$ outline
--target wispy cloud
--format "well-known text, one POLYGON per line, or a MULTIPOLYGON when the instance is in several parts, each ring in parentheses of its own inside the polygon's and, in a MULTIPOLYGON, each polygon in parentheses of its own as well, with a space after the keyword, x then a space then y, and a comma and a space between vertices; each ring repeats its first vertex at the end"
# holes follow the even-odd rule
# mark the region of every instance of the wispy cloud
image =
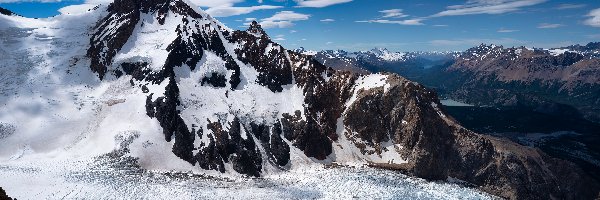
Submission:
POLYGON ((382 19, 385 18, 403 18, 409 16, 409 15, 404 14, 402 9, 390 9, 388 10, 383 10, 379 11, 382 15, 381 17, 369 20, 362 20, 356 21, 354 22, 365 23, 373 23, 390 24, 411 25, 425 25, 421 22, 425 19, 421 18, 407 19, 401 20, 395 19, 389 20, 391 19, 382 19))
POLYGON ((260 10, 275 9, 283 8, 282 6, 262 5, 258 5, 260 6, 240 7, 213 7, 206 10, 207 13, 214 17, 225 17, 234 16, 251 13, 252 12, 260 10))
POLYGON ((293 11, 281 11, 268 18, 261 19, 260 22, 261 26, 266 29, 271 28, 287 28, 291 27, 295 25, 294 23, 295 21, 299 21, 308 20, 311 16, 307 14, 297 13, 293 11))
POLYGON ((213 8, 214 7, 233 7, 234 4, 244 2, 244 0, 190 0, 190 1, 198 6, 203 7, 213 8))
POLYGON ((573 9, 586 7, 586 4, 561 4, 557 6, 556 9, 562 10, 569 9, 573 9))
POLYGON ((287 39, 283 38, 286 36, 282 35, 276 35, 273 40, 276 41, 284 41, 287 39))
POLYGON ((558 28, 563 26, 565 25, 559 24, 546 23, 542 23, 538 25, 537 28, 544 29, 549 29, 558 28))
POLYGON ((372 23, 391 24, 410 25, 424 25, 421 21, 424 19, 416 19, 398 20, 390 20, 382 19, 378 19, 376 20, 367 20, 357 21, 355 22, 364 23, 372 23))
POLYGON ((383 13, 383 18, 399 18, 408 17, 409 15, 404 14, 402 9, 391 9, 387 10, 383 10, 378 12, 383 13))
POLYGON ((331 22, 335 22, 335 20, 333 19, 323 19, 319 21, 322 22, 326 22, 324 23, 331 22))
POLYGON ((520 30, 508 29, 502 28, 500 29, 496 32, 503 33, 508 33, 517 32, 520 30))
POLYGON ((433 15, 430 17, 456 16, 463 15, 486 14, 501 14, 515 11, 519 10, 524 7, 531 6, 546 2, 546 0, 469 0, 464 4, 449 6, 443 11, 433 15))
MULTIPOLYGON (((548 0, 468 0, 463 4, 448 6, 445 10, 429 16, 423 17, 417 17, 407 20, 393 20, 381 19, 381 18, 400 17, 407 17, 408 15, 404 14, 402 9, 394 9, 378 11, 384 15, 378 19, 357 21, 355 22, 381 23, 393 24, 412 25, 423 25, 423 21, 432 18, 451 16, 453 16, 483 14, 500 14, 517 11, 525 7, 536 5, 546 2, 548 0)), ((515 32, 515 30, 505 30, 500 32, 515 32)))
POLYGON ((600 39, 600 34, 590 34, 592 35, 588 35, 585 37, 592 39, 600 39))
POLYGON ((59 12, 62 14, 77 14, 84 13, 98 5, 94 4, 81 4, 79 5, 72 5, 68 6, 58 9, 58 13, 59 12))
POLYGON ((586 16, 591 18, 584 21, 584 24, 594 27, 600 27, 600 7, 589 12, 586 16))
POLYGON ((338 4, 350 2, 353 0, 293 0, 299 5, 296 7, 309 7, 320 8, 338 4))

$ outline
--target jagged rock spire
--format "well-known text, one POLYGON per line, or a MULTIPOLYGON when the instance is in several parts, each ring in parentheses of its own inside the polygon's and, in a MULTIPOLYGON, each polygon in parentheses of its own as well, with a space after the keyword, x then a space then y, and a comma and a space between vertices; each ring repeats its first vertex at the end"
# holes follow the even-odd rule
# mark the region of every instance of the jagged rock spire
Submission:
POLYGON ((268 37, 268 36, 262 27, 257 21, 252 21, 248 29, 247 30, 249 33, 261 36, 261 37, 264 36, 268 37))

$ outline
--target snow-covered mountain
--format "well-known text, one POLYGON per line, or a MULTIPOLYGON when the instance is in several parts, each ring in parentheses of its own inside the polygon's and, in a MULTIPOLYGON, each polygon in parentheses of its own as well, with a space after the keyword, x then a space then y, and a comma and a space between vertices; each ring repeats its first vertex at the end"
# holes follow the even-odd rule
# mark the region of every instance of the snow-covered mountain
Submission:
POLYGON ((294 51, 307 55, 311 55, 321 63, 327 66, 335 69, 356 72, 364 74, 372 72, 379 72, 383 71, 390 72, 396 72, 405 70, 419 70, 452 61, 463 53, 461 52, 424 52, 420 51, 408 52, 392 52, 384 48, 377 48, 367 51, 349 52, 342 50, 307 51, 302 48, 294 51))
MULTIPOLYGON (((580 169, 570 163, 550 157, 536 149, 520 146, 508 141, 477 134, 463 128, 445 114, 435 93, 418 84, 394 74, 377 74, 361 75, 327 68, 312 57, 291 51, 272 41, 265 31, 254 21, 246 31, 232 30, 185 0, 117 0, 108 6, 99 6, 87 12, 44 19, 34 19, 5 15, 0 16, 0 43, 0 84, 0 158, 2 162, 17 163, 27 160, 54 160, 93 157, 127 157, 132 164, 143 169, 202 173, 259 176, 286 172, 307 165, 338 165, 369 166, 400 170, 411 175, 436 180, 458 179, 477 186, 484 191, 507 198, 582 198, 597 197, 600 186, 580 169)), ((384 60, 401 59, 399 54, 370 52, 384 60)))

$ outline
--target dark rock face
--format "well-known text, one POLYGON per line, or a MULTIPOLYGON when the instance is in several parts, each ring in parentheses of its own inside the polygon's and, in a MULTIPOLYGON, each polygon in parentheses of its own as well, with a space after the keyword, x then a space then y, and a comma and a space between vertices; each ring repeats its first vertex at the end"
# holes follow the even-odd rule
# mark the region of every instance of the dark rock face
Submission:
POLYGON ((140 12, 130 12, 133 10, 140 10, 139 1, 118 0, 109 6, 108 10, 111 14, 108 15, 96 25, 95 29, 96 31, 90 39, 90 48, 88 49, 87 56, 91 58, 91 69, 99 75, 102 80, 107 71, 107 66, 112 65, 112 59, 128 40, 132 33, 140 17, 140 12), (117 27, 115 31, 110 30, 119 22, 124 22, 121 26, 117 27), (108 49, 105 52, 104 49, 108 49))
POLYGON ((382 87, 360 92, 355 104, 351 106, 345 115, 346 129, 356 133, 347 135, 352 139, 357 138, 364 142, 358 148, 372 147, 376 151, 380 151, 380 141, 392 140, 394 144, 399 144, 403 147, 399 153, 409 161, 404 164, 372 164, 379 167, 399 169, 420 177, 431 179, 444 179, 451 177, 466 181, 482 188, 484 191, 510 199, 589 199, 596 198, 600 189, 599 184, 574 164, 550 157, 537 149, 521 146, 512 142, 488 136, 478 135, 461 127, 449 118, 444 117, 443 111, 431 105, 439 103, 435 94, 421 86, 412 84, 399 77, 394 77, 387 81, 391 85, 386 93, 382 87), (569 172, 565 173, 566 168, 569 172))
POLYGON ((201 82, 202 85, 209 84, 213 86, 214 87, 225 87, 226 85, 226 80, 225 75, 219 74, 215 72, 213 72, 210 77, 204 77, 201 82))
MULTIPOLYGON (((295 147, 308 157, 327 162, 335 162, 335 149, 342 138, 361 150, 356 155, 381 158, 382 153, 392 144, 399 155, 397 159, 407 161, 400 164, 389 162, 369 162, 374 166, 401 170, 419 177, 434 179, 458 178, 480 187, 485 191, 508 198, 546 198, 575 199, 596 197, 600 188, 596 182, 590 179, 578 168, 569 163, 551 158, 536 150, 476 134, 463 128, 445 115, 434 92, 394 74, 376 75, 384 85, 367 89, 361 88, 357 81, 364 76, 325 67, 311 57, 286 50, 271 40, 256 22, 246 31, 230 31, 197 13, 184 2, 177 0, 163 1, 117 1, 109 7, 110 14, 97 26, 88 55, 92 61, 92 68, 102 79, 111 70, 121 78, 130 76, 132 85, 149 94, 146 100, 146 114, 160 123, 166 142, 174 142, 172 151, 178 157, 203 169, 225 172, 229 166, 239 173, 258 177, 268 165, 285 170, 292 164, 290 152, 295 147), (270 121, 252 118, 232 111, 215 113, 217 120, 207 118, 191 120, 181 113, 185 111, 183 90, 189 85, 180 85, 182 77, 175 71, 188 70, 193 71, 209 51, 224 61, 224 70, 199 77, 196 83, 225 93, 224 98, 232 98, 228 94, 236 91, 242 80, 240 62, 258 73, 256 80, 251 80, 266 88, 273 94, 280 94, 289 86, 302 89, 302 109, 291 113, 275 114, 276 119, 270 121), (127 40, 142 13, 153 12, 161 24, 170 12, 185 16, 174 33, 178 36, 167 48, 169 52, 167 59, 160 69, 149 69, 149 63, 142 61, 124 62, 113 70, 112 59, 127 40), (134 19, 131 28, 128 21, 115 29, 120 32, 107 32, 114 19, 134 19), (166 82, 165 90, 159 94, 150 92, 147 84, 159 85, 166 82), (234 50, 226 49, 226 43, 236 43, 234 50), (110 35, 116 37, 105 41, 100 35, 110 35), (108 52, 99 52, 107 46, 108 52)), ((571 62, 569 57, 559 62, 571 62)))
POLYGON ((258 23, 254 21, 249 28, 248 31, 235 31, 231 37, 230 40, 234 42, 246 42, 242 48, 236 50, 236 54, 238 55, 238 59, 246 64, 252 64, 259 73, 258 82, 263 85, 268 87, 272 92, 280 92, 283 90, 282 85, 287 85, 292 83, 292 70, 291 65, 286 56, 286 50, 282 48, 279 44, 273 43, 262 29, 258 23), (254 42, 255 39, 259 39, 259 42, 254 42), (256 35, 260 35, 260 37, 256 38, 256 35), (265 52, 267 48, 269 51, 265 52))
MULTIPOLYGON (((180 0, 117 0, 110 4, 107 11, 110 13, 107 16, 98 22, 90 39, 90 47, 87 52, 87 56, 91 59, 91 69, 99 75, 100 79, 103 79, 109 67, 112 63, 114 57, 121 49, 125 44, 133 32, 140 19, 141 13, 155 13, 160 24, 164 24, 164 20, 169 10, 177 14, 186 15, 196 18, 202 18, 202 16, 196 12, 184 2, 180 0)), ((181 52, 181 49, 175 49, 174 54, 178 54, 180 59, 184 53, 190 54, 190 52, 181 52)), ((183 42, 175 40, 174 45, 169 47, 171 50, 183 42)), ((181 61, 175 57, 173 62, 181 61)), ((195 61, 193 60, 185 64, 191 64, 195 61)))
POLYGON ((173 147, 173 153, 179 157, 191 163, 194 163, 192 151, 194 149, 193 142, 194 144, 195 135, 189 131, 185 123, 179 114, 177 107, 180 103, 179 98, 179 90, 173 77, 171 77, 167 86, 164 97, 157 98, 156 101, 152 102, 152 93, 148 97, 146 107, 148 116, 152 117, 157 119, 163 129, 163 133, 167 142, 170 142, 174 135, 175 139, 175 143, 173 147))
POLYGON ((233 168, 239 173, 259 177, 262 167, 262 159, 257 146, 252 138, 247 135, 245 135, 246 139, 242 138, 242 133, 247 134, 248 132, 242 130, 242 127, 238 118, 234 118, 230 125, 229 131, 223 130, 222 125, 218 122, 213 122, 209 124, 209 129, 215 134, 211 135, 208 135, 210 142, 209 144, 201 144, 200 148, 203 148, 195 156, 200 166, 204 169, 210 169, 217 170, 221 172, 225 172, 224 163, 232 162, 233 168), (227 138, 229 134, 231 138, 227 138))
POLYGON ((0 200, 11 200, 13 199, 9 197, 4 190, 0 187, 0 200))
POLYGON ((11 16, 11 15, 15 15, 16 14, 11 11, 7 9, 5 9, 1 7, 0 8, 0 14, 11 16))

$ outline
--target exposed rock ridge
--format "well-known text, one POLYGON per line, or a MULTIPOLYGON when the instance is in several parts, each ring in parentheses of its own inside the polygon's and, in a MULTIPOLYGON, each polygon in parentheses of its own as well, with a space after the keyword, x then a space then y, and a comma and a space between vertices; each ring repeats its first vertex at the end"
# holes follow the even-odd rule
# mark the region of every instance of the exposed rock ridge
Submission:
POLYGON ((0 14, 7 15, 9 16, 16 15, 15 13, 7 9, 0 7, 0 14))

